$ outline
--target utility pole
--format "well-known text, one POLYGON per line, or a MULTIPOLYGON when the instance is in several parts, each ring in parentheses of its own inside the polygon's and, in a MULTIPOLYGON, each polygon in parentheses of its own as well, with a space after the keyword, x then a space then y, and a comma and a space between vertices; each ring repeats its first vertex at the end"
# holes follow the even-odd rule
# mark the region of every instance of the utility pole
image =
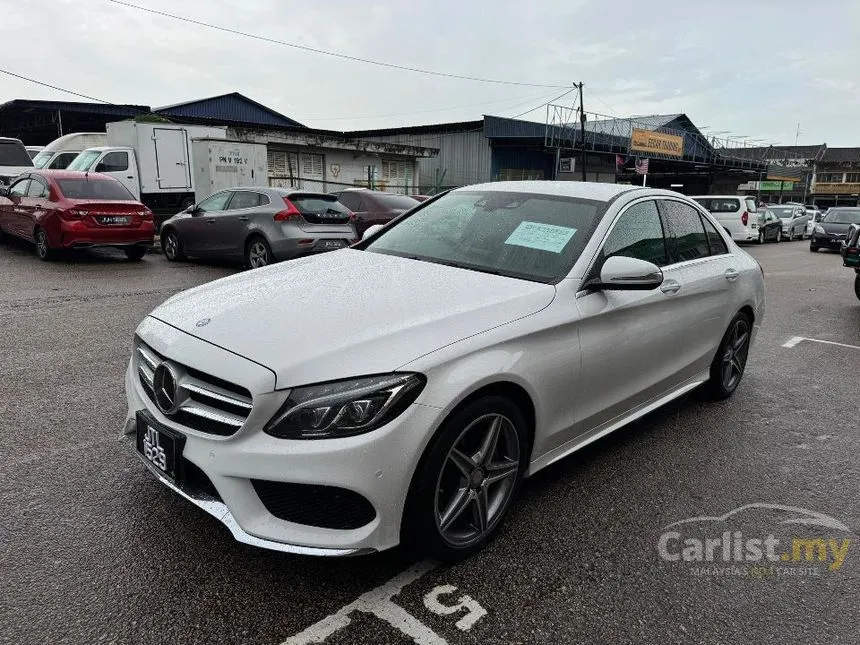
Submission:
POLYGON ((580 82, 578 86, 579 93, 580 115, 581 137, 581 177, 583 182, 587 181, 586 168, 586 155, 585 129, 587 118, 584 110, 583 97, 583 89, 584 83, 580 82))

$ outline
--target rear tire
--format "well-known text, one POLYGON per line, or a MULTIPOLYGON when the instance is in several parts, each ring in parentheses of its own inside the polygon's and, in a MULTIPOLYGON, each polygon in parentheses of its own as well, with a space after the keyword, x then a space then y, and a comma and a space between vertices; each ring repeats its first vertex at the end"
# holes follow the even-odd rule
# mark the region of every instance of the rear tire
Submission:
POLYGON ((245 265, 253 269, 267 266, 273 263, 274 259, 270 245, 263 237, 257 235, 250 238, 247 242, 245 248, 245 265))
POLYGON ((177 232, 171 228, 161 234, 161 244, 163 254, 168 261, 172 262, 183 261, 185 257, 182 247, 181 241, 177 232))
POLYGON ((711 365, 710 376, 707 386, 712 398, 719 400, 725 399, 732 395, 739 385, 744 373, 749 350, 752 331, 752 325, 748 315, 739 312, 733 319, 725 333, 711 365))
POLYGON ((777 231, 777 236, 776 234, 775 241, 776 243, 780 243, 782 240, 782 236, 781 229, 777 231))
POLYGON ((123 249, 127 258, 131 261, 138 261, 142 260, 146 253, 146 248, 142 246, 136 246, 132 247, 128 247, 123 249))
POLYGON ((812 245, 810 245, 810 251, 813 253, 817 253, 819 249, 819 247, 812 245))
POLYGON ((43 261, 50 261, 54 259, 55 255, 55 251, 50 246, 47 235, 43 229, 37 229, 35 234, 36 252, 38 258, 43 261))
POLYGON ((487 396, 471 402, 451 414, 427 449, 414 475, 403 517, 401 535, 403 542, 439 559, 450 561, 466 557, 482 548, 499 530, 515 496, 528 461, 527 424, 521 410, 508 399, 498 396, 487 396))
POLYGON ((855 288, 855 294, 857 297, 859 301, 860 299, 860 273, 858 273, 855 279, 854 290, 855 288))
POLYGON ((759 231, 758 239, 758 243, 759 245, 763 245, 764 244, 766 240, 765 232, 763 229, 759 231))

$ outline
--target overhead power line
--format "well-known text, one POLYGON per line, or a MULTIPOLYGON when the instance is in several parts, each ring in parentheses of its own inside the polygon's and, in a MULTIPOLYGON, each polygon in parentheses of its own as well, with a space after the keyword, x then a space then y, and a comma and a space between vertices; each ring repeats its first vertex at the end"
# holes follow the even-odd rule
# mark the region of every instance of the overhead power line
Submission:
POLYGON ((0 73, 36 84, 42 86, 83 98, 93 101, 110 105, 116 105, 108 101, 87 95, 41 81, 19 74, 4 69, 0 69, 0 73))
POLYGON ((573 87, 560 95, 553 98, 547 101, 518 114, 514 116, 507 118, 515 119, 523 116, 527 114, 543 107, 566 96, 579 88, 573 87))
POLYGON ((329 56, 388 68, 434 76, 494 84, 548 88, 559 89, 567 86, 558 85, 522 82, 486 78, 442 72, 370 59, 339 53, 259 35, 174 14, 134 4, 120 0, 107 0, 114 4, 160 16, 211 29, 242 36, 269 43, 276 44, 300 50, 329 56))

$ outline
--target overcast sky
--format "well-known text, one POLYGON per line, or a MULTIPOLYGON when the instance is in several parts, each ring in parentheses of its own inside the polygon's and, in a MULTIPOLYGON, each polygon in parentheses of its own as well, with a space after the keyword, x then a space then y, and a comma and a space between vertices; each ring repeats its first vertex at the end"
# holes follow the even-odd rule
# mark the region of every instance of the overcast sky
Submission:
MULTIPOLYGON (((860 3, 855 0, 708 0, 606 1, 438 0, 434 2, 249 0, 128 0, 140 5, 268 37, 355 56, 462 75, 552 85, 584 81, 586 110, 621 116, 685 112, 697 126, 793 145, 799 122, 799 144, 860 145, 857 60, 860 55, 860 3)), ((99 0, 0 0, 0 68, 111 102, 159 106, 237 91, 311 127, 353 130, 481 118, 481 114, 513 116, 560 94, 563 90, 448 79, 347 61, 192 25, 99 0)), ((0 102, 16 98, 83 100, 0 74, 0 102)), ((526 116, 543 122, 545 107, 526 116)))

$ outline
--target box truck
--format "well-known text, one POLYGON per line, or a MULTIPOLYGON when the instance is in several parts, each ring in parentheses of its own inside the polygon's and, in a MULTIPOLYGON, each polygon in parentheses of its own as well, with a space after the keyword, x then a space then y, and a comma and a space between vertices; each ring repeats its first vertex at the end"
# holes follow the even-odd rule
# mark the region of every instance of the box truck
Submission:
POLYGON ((46 146, 34 157, 33 162, 36 168, 49 169, 65 169, 78 154, 86 149, 98 146, 106 146, 108 142, 106 133, 90 132, 79 132, 66 134, 52 141, 46 146))
POLYGON ((268 186, 267 147, 263 144, 208 138, 200 138, 192 140, 193 178, 196 189, 197 201, 223 189, 240 186, 268 186))

